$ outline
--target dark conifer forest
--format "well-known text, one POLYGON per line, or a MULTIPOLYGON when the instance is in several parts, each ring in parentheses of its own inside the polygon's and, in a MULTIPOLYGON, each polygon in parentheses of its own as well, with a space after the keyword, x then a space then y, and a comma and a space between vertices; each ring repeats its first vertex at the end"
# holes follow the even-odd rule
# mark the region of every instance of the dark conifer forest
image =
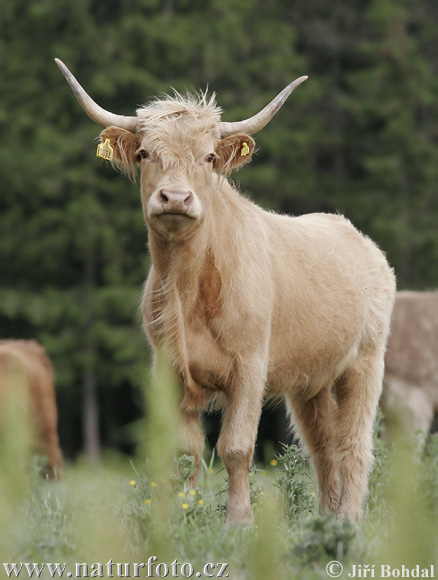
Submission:
POLYGON ((139 105, 166 91, 214 91, 226 122, 252 116, 297 76, 309 76, 268 126, 256 136, 257 152, 251 164, 231 176, 241 191, 265 208, 294 215, 317 211, 342 213, 383 248, 398 277, 398 288, 423 290, 438 288, 438 2, 431 0, 350 0, 346 2, 318 0, 79 0, 3 0, 0 4, 0 288, 0 338, 35 338, 45 346, 55 366, 61 443, 66 457, 101 447, 132 451, 136 436, 136 423, 144 413, 141 386, 151 355, 142 331, 138 308, 142 286, 148 270, 147 240, 138 187, 95 156, 97 128, 82 111, 53 60, 60 57, 101 107, 131 116, 139 105))

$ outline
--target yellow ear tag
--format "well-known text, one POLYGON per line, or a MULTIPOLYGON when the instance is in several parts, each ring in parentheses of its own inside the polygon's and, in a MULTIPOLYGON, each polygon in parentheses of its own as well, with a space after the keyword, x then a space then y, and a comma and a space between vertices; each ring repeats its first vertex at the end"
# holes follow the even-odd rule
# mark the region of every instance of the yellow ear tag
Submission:
POLYGON ((104 143, 100 143, 97 148, 97 154, 96 152, 97 157, 104 159, 108 161, 112 161, 113 157, 113 148, 110 143, 110 139, 106 138, 104 143))
POLYGON ((248 142, 242 142, 241 155, 242 157, 246 156, 250 153, 250 149, 247 143, 248 142))

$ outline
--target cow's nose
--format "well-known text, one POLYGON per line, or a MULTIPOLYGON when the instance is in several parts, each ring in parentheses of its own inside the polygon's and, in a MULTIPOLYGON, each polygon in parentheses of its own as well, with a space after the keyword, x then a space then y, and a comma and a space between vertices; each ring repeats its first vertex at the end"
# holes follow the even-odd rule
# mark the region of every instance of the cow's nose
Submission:
POLYGON ((191 203, 193 199, 193 195, 191 191, 185 190, 180 190, 160 189, 158 196, 160 203, 164 206, 165 211, 169 212, 173 211, 177 212, 186 211, 191 203))

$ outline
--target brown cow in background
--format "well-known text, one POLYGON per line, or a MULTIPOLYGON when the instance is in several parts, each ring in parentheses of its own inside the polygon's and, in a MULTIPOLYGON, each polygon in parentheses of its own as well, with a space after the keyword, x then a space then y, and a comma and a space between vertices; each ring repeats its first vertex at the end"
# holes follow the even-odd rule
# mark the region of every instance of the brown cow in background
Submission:
POLYGON ((54 386, 54 373, 52 365, 43 347, 34 340, 5 340, 0 342, 0 420, 9 389, 23 388, 23 381, 25 391, 17 396, 19 404, 23 404, 23 413, 27 412, 26 405, 30 406, 29 413, 34 419, 33 429, 35 430, 36 438, 35 451, 48 459, 45 470, 49 478, 54 479, 56 470, 56 478, 60 480, 62 473, 62 455, 59 445, 57 429, 57 410, 54 386))
POLYGON ((403 426, 412 434, 419 429, 426 435, 430 430, 435 413, 438 409, 438 292, 422 292, 404 291, 397 293, 393 314, 391 330, 385 362, 385 385, 382 405, 385 415, 403 414, 403 426))

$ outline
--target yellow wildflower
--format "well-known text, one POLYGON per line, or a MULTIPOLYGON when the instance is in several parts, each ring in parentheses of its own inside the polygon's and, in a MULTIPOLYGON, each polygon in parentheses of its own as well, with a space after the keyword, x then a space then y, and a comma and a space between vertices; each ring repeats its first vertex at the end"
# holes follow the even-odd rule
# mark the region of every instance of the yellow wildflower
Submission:
POLYGON ((136 480, 131 480, 130 483, 131 486, 135 486, 136 484, 136 480))
POLYGON ((184 498, 185 496, 185 494, 183 492, 179 492, 178 495, 180 498, 184 498))
POLYGON ((189 504, 185 503, 181 505, 182 509, 187 510, 189 506, 189 504))
POLYGON ((279 462, 275 459, 272 459, 270 462, 271 466, 276 466, 278 463, 279 462))
POLYGON ((152 503, 152 499, 148 498, 149 499, 144 500, 144 502, 146 505, 150 505, 152 503))
POLYGON ((154 488, 157 487, 157 483, 153 481, 152 481, 150 485, 152 485, 150 486, 154 488))
POLYGON ((192 489, 192 490, 189 491, 189 494, 193 496, 196 495, 196 491, 192 489))
POLYGON ((205 502, 201 499, 199 499, 198 502, 199 505, 203 505, 204 503, 205 502))

